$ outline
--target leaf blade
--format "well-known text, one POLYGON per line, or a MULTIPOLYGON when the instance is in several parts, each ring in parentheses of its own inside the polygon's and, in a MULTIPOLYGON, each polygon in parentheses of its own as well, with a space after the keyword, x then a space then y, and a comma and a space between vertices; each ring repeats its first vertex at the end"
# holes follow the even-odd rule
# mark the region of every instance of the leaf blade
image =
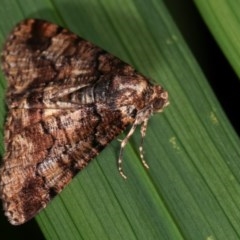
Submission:
MULTIPOLYGON (((104 239, 155 239, 160 237, 164 239, 199 239, 214 237, 218 239, 237 239, 239 235, 237 224, 239 217, 237 203, 239 199, 239 176, 238 151, 239 140, 226 118, 214 96, 201 71, 171 19, 162 2, 151 0, 147 4, 143 1, 133 2, 125 1, 124 8, 120 8, 119 2, 106 1, 73 1, 69 7, 62 1, 54 2, 55 11, 70 29, 113 53, 133 65, 144 74, 163 84, 169 92, 171 104, 163 114, 152 117, 145 141, 145 157, 150 166, 149 172, 145 170, 139 160, 138 152, 139 132, 134 135, 124 153, 124 169, 129 179, 125 182, 119 175, 115 163, 119 149, 119 143, 114 141, 79 175, 73 181, 44 211, 37 216, 37 220, 46 238, 51 239, 96 239, 100 237, 104 239), (92 9, 94 17, 89 17, 92 9)), ((35 5, 36 10, 43 5, 35 5)), ((44 11, 40 17, 44 18, 44 11)), ((26 8, 24 14, 28 15, 26 8)))

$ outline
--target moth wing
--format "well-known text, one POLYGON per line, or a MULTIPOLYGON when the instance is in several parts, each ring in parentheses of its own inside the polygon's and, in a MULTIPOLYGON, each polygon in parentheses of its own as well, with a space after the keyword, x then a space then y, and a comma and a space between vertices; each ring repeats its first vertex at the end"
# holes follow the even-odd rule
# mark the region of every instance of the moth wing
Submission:
POLYGON ((94 106, 85 106, 74 109, 62 109, 49 114, 49 109, 42 109, 40 113, 38 109, 12 109, 8 116, 6 127, 5 142, 6 152, 4 156, 4 163, 0 171, 0 188, 1 196, 3 200, 5 213, 11 223, 17 225, 25 222, 37 214, 57 194, 69 183, 75 174, 86 166, 90 160, 94 158, 104 147, 122 131, 125 126, 120 124, 118 112, 109 112, 108 118, 102 119, 94 113, 94 106), (104 126, 112 126, 108 130, 104 126), (26 117, 31 114, 31 118, 26 117))
POLYGON ((94 45, 86 41, 67 30, 55 24, 46 21, 34 19, 24 20, 14 28, 7 40, 2 53, 2 68, 8 80, 8 91, 7 95, 9 106, 17 99, 22 98, 26 92, 28 93, 42 87, 48 87, 51 92, 58 91, 59 85, 63 89, 78 85, 79 87, 87 85, 95 81, 98 76, 96 69, 97 65, 96 57, 102 50, 94 45))

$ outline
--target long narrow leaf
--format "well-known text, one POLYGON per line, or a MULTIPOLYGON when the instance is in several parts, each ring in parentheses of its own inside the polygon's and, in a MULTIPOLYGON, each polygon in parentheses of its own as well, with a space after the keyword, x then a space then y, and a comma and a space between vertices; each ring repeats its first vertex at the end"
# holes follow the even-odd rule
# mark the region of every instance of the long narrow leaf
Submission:
MULTIPOLYGON (((119 141, 115 140, 85 169, 73 179, 71 183, 36 218, 39 225, 46 239, 194 239, 239 239, 240 235, 239 225, 240 217, 239 205, 240 201, 240 185, 239 140, 226 118, 200 69, 186 45, 165 7, 161 0, 138 0, 134 1, 124 0, 78 0, 32 1, 28 0, 10 3, 6 0, 2 0, 5 11, 1 9, 0 38, 2 43, 13 25, 19 20, 29 17, 38 17, 58 23, 114 54, 132 65, 142 73, 164 86, 169 92, 171 104, 164 113, 151 117, 144 146, 146 159, 150 167, 149 171, 143 167, 139 159, 138 149, 140 134, 136 133, 131 139, 124 152, 124 170, 128 177, 126 181, 120 177, 116 165, 119 149, 119 141)), ((5 81, 3 76, 0 81, 5 81)))
POLYGON ((216 41, 217 41, 223 52, 228 59, 238 76, 240 76, 239 60, 240 58, 240 48, 239 44, 240 38, 240 16, 239 12, 240 6, 240 2, 237 0, 224 1, 226 0, 213 1, 195 0, 196 5, 214 37, 216 41))

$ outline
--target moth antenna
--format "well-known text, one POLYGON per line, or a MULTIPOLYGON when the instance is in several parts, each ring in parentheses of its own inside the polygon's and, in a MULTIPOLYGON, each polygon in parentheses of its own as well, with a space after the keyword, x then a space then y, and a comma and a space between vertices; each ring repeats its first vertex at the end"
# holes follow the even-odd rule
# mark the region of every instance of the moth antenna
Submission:
POLYGON ((141 136, 141 140, 139 148, 140 156, 142 163, 145 168, 149 169, 149 167, 147 163, 144 159, 143 149, 143 145, 144 139, 146 135, 147 126, 148 122, 148 119, 144 120, 141 126, 141 131, 140 129, 141 136))
POLYGON ((121 146, 119 154, 118 163, 118 169, 121 176, 125 179, 127 179, 127 177, 124 173, 122 167, 122 161, 123 151, 129 139, 133 134, 136 128, 137 124, 135 123, 134 123, 131 128, 127 135, 121 142, 121 146))

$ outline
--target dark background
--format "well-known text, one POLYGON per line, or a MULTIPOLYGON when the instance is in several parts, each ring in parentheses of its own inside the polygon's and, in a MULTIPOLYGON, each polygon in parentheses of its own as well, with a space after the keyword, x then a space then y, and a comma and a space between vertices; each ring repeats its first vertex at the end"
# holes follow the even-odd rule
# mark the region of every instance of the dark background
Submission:
POLYGON ((208 29, 192 0, 183 0, 179 1, 175 0, 164 0, 165 3, 174 20, 181 32, 189 47, 197 60, 214 92, 227 116, 235 129, 238 135, 240 135, 240 116, 238 113, 238 108, 237 104, 239 100, 240 86, 240 82, 237 76, 220 49, 208 29))

